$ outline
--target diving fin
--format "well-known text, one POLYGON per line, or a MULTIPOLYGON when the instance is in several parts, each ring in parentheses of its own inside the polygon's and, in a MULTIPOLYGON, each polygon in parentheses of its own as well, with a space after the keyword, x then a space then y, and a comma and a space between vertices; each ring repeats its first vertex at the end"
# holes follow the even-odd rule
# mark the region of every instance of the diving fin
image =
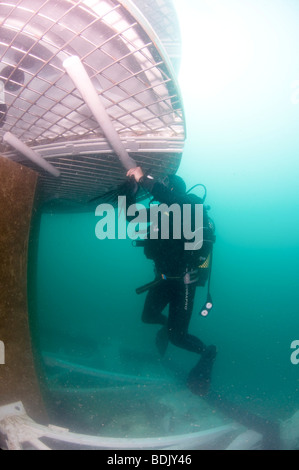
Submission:
POLYGON ((188 378, 187 384, 192 393, 200 396, 204 396, 208 394, 210 386, 211 380, 212 369, 217 353, 215 345, 211 345, 206 348, 197 364, 190 372, 188 378))

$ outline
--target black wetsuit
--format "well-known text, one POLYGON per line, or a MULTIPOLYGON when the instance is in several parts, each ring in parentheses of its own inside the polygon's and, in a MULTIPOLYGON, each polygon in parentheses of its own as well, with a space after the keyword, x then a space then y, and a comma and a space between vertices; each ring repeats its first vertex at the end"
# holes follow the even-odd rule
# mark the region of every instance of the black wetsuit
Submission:
MULTIPOLYGON (((157 278, 157 283, 150 288, 146 298, 142 318, 145 323, 160 324, 166 327, 168 332, 168 339, 176 346, 198 354, 202 353, 205 349, 204 343, 197 337, 188 333, 189 325, 192 313, 196 289, 196 285, 204 285, 207 277, 201 279, 203 272, 197 272, 197 282, 187 284, 184 279, 185 273, 198 267, 200 260, 206 259, 211 248, 211 244, 204 244, 200 250, 184 250, 184 244, 186 240, 182 237, 179 241, 174 239, 149 241, 150 247, 145 248, 145 254, 154 261, 157 278), (168 317, 161 312, 169 305, 169 313, 168 317)), ((201 199, 184 193, 175 193, 161 183, 145 177, 142 181, 142 186, 151 193, 156 201, 170 205, 175 203, 180 205, 187 204, 202 204, 201 199)), ((204 210, 204 227, 207 222, 207 214, 204 210)))

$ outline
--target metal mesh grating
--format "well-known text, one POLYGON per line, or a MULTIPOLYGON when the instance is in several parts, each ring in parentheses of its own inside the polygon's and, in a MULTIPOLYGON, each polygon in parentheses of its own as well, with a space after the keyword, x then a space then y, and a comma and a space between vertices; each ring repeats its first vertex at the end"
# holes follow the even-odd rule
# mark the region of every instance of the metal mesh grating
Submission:
POLYGON ((181 54, 181 45, 180 28, 177 16, 171 0, 134 0, 134 2, 146 17, 152 26, 157 35, 162 42, 170 58, 175 69, 179 69, 181 54))
MULTIPOLYGON (((57 144, 92 140, 105 143, 102 131, 63 67, 63 60, 72 55, 79 56, 104 104, 113 123, 121 138, 146 139, 148 143, 153 142, 152 149, 157 156, 156 138, 164 139, 169 143, 173 138, 175 142, 175 161, 182 148, 184 137, 184 120, 179 91, 169 59, 160 45, 159 39, 144 20, 129 1, 93 0, 78 1, 74 0, 7 0, 0 3, 0 82, 5 86, 0 98, 0 137, 8 130, 32 148, 48 148, 44 158, 51 160, 51 148, 57 144)), ((71 179, 59 157, 55 156, 55 162, 62 170, 61 188, 68 186, 62 178, 67 178, 69 188, 71 179)), ((19 158, 3 141, 0 145, 1 154, 13 158, 19 158)), ((111 149, 107 146, 96 153, 111 154, 111 149)), ((142 156, 143 148, 138 143, 137 150, 142 156)), ((82 189, 88 180, 87 176, 83 178, 82 189)), ((56 198, 60 187, 56 181, 56 198)), ((163 160, 163 151, 159 154, 163 160)), ((72 159, 77 157, 72 152, 72 159)))

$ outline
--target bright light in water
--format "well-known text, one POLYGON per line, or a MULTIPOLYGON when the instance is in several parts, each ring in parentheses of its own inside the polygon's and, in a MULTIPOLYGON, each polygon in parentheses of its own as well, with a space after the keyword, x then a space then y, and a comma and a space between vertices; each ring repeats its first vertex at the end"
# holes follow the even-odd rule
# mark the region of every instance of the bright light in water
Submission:
MULTIPOLYGON (((266 209, 262 202, 270 201, 276 205, 276 215, 279 206, 285 212, 284 202, 288 201, 289 220, 294 220, 294 201, 298 201, 299 103, 299 2, 294 0, 175 0, 182 37, 182 57, 179 80, 184 104, 187 128, 187 137, 180 172, 191 186, 201 179, 207 186, 215 201, 215 209, 223 203, 222 194, 245 214, 247 210, 252 210, 256 219, 258 209, 263 214, 266 209), (252 205, 253 198, 259 202, 252 205)), ((271 232, 271 224, 267 225, 263 238, 277 243, 271 232)), ((298 243, 298 227, 294 221, 292 236, 292 243, 298 243)), ((243 225, 248 233, 254 232, 245 219, 243 225)), ((230 216, 226 212, 224 227, 230 216)), ((232 227, 227 225, 229 235, 232 227)), ((242 226, 238 224, 236 231, 242 226)), ((260 235, 252 233, 252 237, 260 235)))
POLYGON ((242 18, 219 2, 215 1, 200 1, 193 4, 180 0, 176 0, 175 4, 177 9, 183 37, 182 46, 182 59, 180 77, 180 83, 183 89, 196 84, 197 95, 214 95, 245 73, 252 56, 253 47, 250 34, 242 18))

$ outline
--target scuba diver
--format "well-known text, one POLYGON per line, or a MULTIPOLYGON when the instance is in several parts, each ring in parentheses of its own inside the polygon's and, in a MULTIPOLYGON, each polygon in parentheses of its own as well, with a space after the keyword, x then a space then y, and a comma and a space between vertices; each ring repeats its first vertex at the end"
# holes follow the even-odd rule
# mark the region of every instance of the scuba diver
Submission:
MULTIPOLYGON (((148 291, 146 298, 142 315, 143 322, 150 324, 158 324, 162 326, 156 336, 156 345, 161 355, 165 354, 169 341, 176 346, 200 355, 200 359, 188 376, 187 385, 193 393, 202 396, 206 395, 209 390, 212 369, 216 354, 216 347, 212 345, 207 346, 198 338, 188 332, 189 325, 193 309, 196 287, 205 285, 210 279, 212 248, 215 240, 213 224, 207 213, 205 206, 203 206, 203 243, 200 249, 186 250, 184 246, 185 239, 182 235, 178 240, 169 236, 166 240, 159 236, 155 240, 148 237, 139 244, 144 247, 145 256, 154 261, 156 277, 154 281, 136 290, 137 294, 148 291), (162 313, 168 304, 169 312, 168 317, 162 313)), ((181 207, 185 204, 189 204, 193 210, 190 214, 194 215, 195 204, 203 204, 203 199, 187 192, 185 182, 176 175, 168 175, 161 183, 148 174, 144 174, 139 166, 128 171, 127 175, 133 183, 152 195, 154 200, 159 204, 163 203, 168 205, 177 204, 181 207)), ((209 288, 207 301, 201 313, 204 317, 212 306, 209 288)), ((173 220, 168 213, 170 226, 173 220)), ((158 232, 161 228, 155 227, 158 232)))

